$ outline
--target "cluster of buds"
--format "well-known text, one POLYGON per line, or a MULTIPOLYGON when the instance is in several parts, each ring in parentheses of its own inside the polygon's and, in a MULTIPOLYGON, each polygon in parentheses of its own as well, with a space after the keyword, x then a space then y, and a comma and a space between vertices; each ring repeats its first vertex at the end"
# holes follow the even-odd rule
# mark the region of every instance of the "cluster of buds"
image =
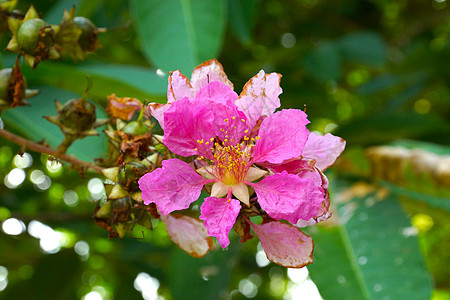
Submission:
POLYGON ((118 98, 115 94, 108 96, 109 103, 107 111, 111 116, 111 121, 108 125, 108 129, 104 131, 109 138, 109 159, 101 161, 103 165, 112 166, 104 169, 102 173, 109 180, 104 184, 107 195, 107 200, 101 207, 97 208, 94 215, 97 225, 109 231, 109 237, 116 237, 123 238, 127 232, 133 229, 134 225, 138 224, 148 229, 152 229, 151 217, 160 218, 155 205, 149 206, 142 204, 138 181, 143 175, 161 167, 161 163, 164 158, 164 150, 159 137, 152 134, 153 125, 149 120, 144 118, 145 109, 138 99, 127 97, 118 98), (141 110, 137 120, 132 120, 134 112, 141 110))
POLYGON ((61 54, 69 54, 76 60, 85 58, 85 54, 95 51, 98 47, 97 35, 103 29, 98 29, 90 20, 83 17, 75 17, 75 10, 74 6, 70 11, 64 11, 64 16, 60 25, 51 25, 41 19, 33 6, 31 6, 25 15, 23 19, 12 17, 7 17, 9 29, 12 33, 12 37, 6 49, 13 52, 17 52, 23 55, 28 64, 34 69, 40 61, 60 58, 61 54))
POLYGON ((0 70, 0 114, 6 109, 18 106, 23 106, 28 105, 27 99, 34 96, 38 94, 38 90, 27 89, 26 81, 20 70, 18 66, 18 60, 13 68, 7 68, 0 70))

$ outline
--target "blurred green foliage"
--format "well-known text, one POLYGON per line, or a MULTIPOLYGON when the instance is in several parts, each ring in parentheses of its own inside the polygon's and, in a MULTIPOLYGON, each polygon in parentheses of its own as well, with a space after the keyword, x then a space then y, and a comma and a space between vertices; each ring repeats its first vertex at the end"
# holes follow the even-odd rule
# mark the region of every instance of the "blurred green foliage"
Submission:
MULTIPOLYGON (((450 98, 450 8, 447 0, 418 1, 340 0, 331 2, 318 0, 170 0, 165 1, 119 0, 21 0, 18 8, 25 12, 32 2, 48 23, 59 23, 64 10, 76 5, 77 15, 89 18, 98 26, 110 29, 99 37, 102 47, 82 62, 74 63, 68 57, 56 62, 43 62, 34 70, 22 67, 30 88, 39 89, 42 93, 29 101, 31 106, 9 110, 1 116, 6 129, 36 141, 44 139, 55 147, 63 137, 58 128, 43 120, 42 115, 54 115, 54 99, 65 102, 82 94, 86 87, 86 75, 92 76, 93 86, 88 96, 96 102, 101 115, 110 93, 164 103, 166 88, 166 72, 178 69, 188 75, 197 64, 214 57, 218 58, 237 91, 261 69, 282 74, 282 107, 305 109, 311 121, 309 129, 341 136, 347 141, 347 150, 328 174, 331 183, 334 217, 324 225, 310 228, 316 247, 313 264, 307 267, 323 299, 450 299, 450 229, 449 188, 450 98), (376 160, 368 154, 368 146, 391 145, 433 153, 437 164, 427 163, 424 157, 383 154, 376 160), (434 170, 446 160, 448 168, 435 174, 434 170), (415 159, 430 167, 418 172, 415 159)), ((0 146, 0 221, 15 218, 22 221, 29 231, 16 236, 0 231, 0 299, 141 299, 149 299, 169 299, 314 299, 307 294, 309 281, 261 259, 257 239, 241 244, 234 235, 230 249, 213 251, 201 260, 190 257, 172 244, 160 222, 152 232, 136 225, 132 235, 121 240, 107 240, 107 232, 95 225, 91 214, 101 195, 91 180, 97 174, 89 173, 84 179, 68 168, 49 163, 45 155, 31 153, 33 162, 20 166, 14 158, 21 148, 2 139, 0 146), (11 170, 24 177, 17 187, 6 183, 11 170), (41 228, 44 236, 33 235, 31 228, 41 228), (57 244, 49 244, 48 237, 56 237, 57 244), (303 286, 302 292, 294 292, 297 286, 303 286)), ((105 136, 101 135, 75 142, 68 152, 88 161, 105 154, 105 136)), ((10 68, 16 59, 12 54, 2 53, 0 64, 10 68)), ((0 40, 3 49, 11 36, 5 31, 0 40)))

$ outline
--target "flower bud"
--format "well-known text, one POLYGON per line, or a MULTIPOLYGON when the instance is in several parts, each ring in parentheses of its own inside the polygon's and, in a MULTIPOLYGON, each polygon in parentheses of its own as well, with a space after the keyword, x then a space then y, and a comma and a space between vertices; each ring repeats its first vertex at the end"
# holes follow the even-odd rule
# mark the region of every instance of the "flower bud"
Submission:
POLYGON ((78 42, 81 48, 85 52, 93 52, 98 46, 97 36, 98 34, 98 28, 88 19, 84 17, 75 17, 73 20, 75 26, 81 29, 81 34, 79 38, 78 42))
POLYGON ((12 33, 12 37, 7 46, 6 49, 13 52, 17 52, 23 55, 28 64, 34 69, 40 61, 48 59, 56 59, 60 57, 59 52, 54 47, 53 37, 58 31, 60 27, 49 25, 43 20, 39 18, 37 12, 32 5, 27 12, 23 20, 12 18, 8 18, 8 25, 12 33))
POLYGON ((51 39, 49 35, 40 30, 47 26, 47 23, 41 19, 37 18, 26 21, 23 23, 19 29, 17 37, 17 41, 22 50, 26 53, 33 55, 41 48, 46 48, 46 46, 51 44, 51 39))
POLYGON ((129 123, 121 130, 124 132, 128 134, 137 135, 142 135, 150 131, 149 127, 145 125, 145 123, 141 121, 133 121, 129 123))
POLYGON ((61 123, 61 124, 78 132, 87 130, 91 129, 94 124, 96 120, 96 110, 95 106, 91 103, 80 99, 72 99, 67 102, 61 109, 58 113, 61 123))
POLYGON ((130 192, 136 191, 140 191, 139 190, 138 180, 148 171, 146 167, 139 163, 133 162, 129 162, 125 164, 125 165, 120 171, 119 175, 119 179, 118 183, 122 186, 124 187, 124 189, 130 192))

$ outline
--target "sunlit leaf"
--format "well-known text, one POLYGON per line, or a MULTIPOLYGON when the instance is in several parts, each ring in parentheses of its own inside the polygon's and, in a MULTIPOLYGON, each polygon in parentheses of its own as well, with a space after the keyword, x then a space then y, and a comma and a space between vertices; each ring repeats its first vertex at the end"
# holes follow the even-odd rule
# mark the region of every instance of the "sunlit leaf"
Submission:
POLYGON ((131 0, 131 10, 144 53, 155 66, 166 72, 179 69, 185 74, 189 74, 195 66, 218 55, 221 47, 225 26, 226 13, 224 0, 172 0, 168 1, 150 0, 131 0))
POLYGON ((89 92, 89 96, 97 98, 102 101, 106 101, 106 96, 114 93, 119 96, 137 98, 141 100, 150 99, 154 102, 165 102, 165 96, 167 85, 167 78, 158 76, 154 70, 146 69, 141 67, 98 63, 92 64, 86 64, 77 66, 59 63, 45 62, 41 62, 39 67, 32 71, 28 68, 24 68, 23 72, 29 83, 37 83, 50 85, 81 94, 86 90, 87 84, 87 75, 91 76, 93 85, 89 92))
POLYGON ((338 204, 339 223, 331 228, 322 228, 312 236, 316 245, 314 256, 314 263, 308 267, 312 278, 318 286, 322 296, 326 299, 345 299, 344 295, 348 295, 350 299, 382 299, 386 297, 393 299, 430 299, 432 288, 430 276, 425 267, 418 243, 417 236, 417 230, 411 224, 406 213, 402 208, 396 197, 391 195, 383 199, 371 193, 363 197, 349 195, 338 204))

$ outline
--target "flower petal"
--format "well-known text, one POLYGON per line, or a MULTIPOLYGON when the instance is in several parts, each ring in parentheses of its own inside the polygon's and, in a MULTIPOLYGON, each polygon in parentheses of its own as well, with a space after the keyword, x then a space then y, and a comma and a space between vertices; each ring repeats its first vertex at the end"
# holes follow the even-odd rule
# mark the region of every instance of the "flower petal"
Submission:
POLYGON ((227 200, 223 198, 207 197, 202 205, 200 219, 204 221, 204 225, 207 230, 208 235, 216 237, 222 248, 226 248, 230 242, 228 236, 230 230, 233 226, 240 211, 241 207, 239 200, 231 199, 227 200))
POLYGON ((303 150, 303 157, 309 160, 313 159, 316 160, 316 165, 322 172, 332 165, 341 154, 345 148, 346 142, 341 138, 333 135, 329 133, 323 136, 318 135, 312 131, 309 135, 303 150))
POLYGON ((177 159, 170 159, 162 162, 162 168, 157 169, 150 173, 148 173, 139 179, 139 187, 142 192, 142 198, 145 204, 155 203, 162 214, 166 215, 173 211, 188 208, 191 203, 197 200, 200 195, 205 180, 199 175, 186 163, 177 159))
POLYGON ((330 198, 328 190, 328 179, 319 169, 315 168, 314 170, 310 171, 302 171, 297 175, 301 178, 309 178, 314 181, 317 186, 319 186, 323 196, 322 195, 323 200, 315 216, 311 217, 310 219, 306 221, 301 219, 294 225, 297 227, 304 227, 312 225, 326 220, 331 217, 331 213, 329 211, 330 202, 330 198))
POLYGON ((168 99, 167 103, 171 103, 177 100, 179 100, 185 97, 192 98, 194 97, 194 90, 189 82, 188 78, 182 74, 179 70, 171 72, 171 73, 168 79, 168 83, 167 98, 168 99))
POLYGON ((314 170, 314 162, 310 162, 299 157, 292 159, 283 162, 283 163, 279 164, 263 163, 258 163, 261 165, 267 168, 276 173, 280 173, 284 171, 285 171, 291 174, 298 174, 299 172, 306 171, 310 171, 314 170))
POLYGON ((154 103, 149 103, 149 105, 147 107, 150 113, 158 122, 163 130, 164 130, 165 126, 164 125, 164 113, 170 108, 171 104, 166 104, 156 103, 152 102, 154 103))
POLYGON ((197 66, 194 70, 191 77, 191 84, 194 89, 198 91, 209 83, 214 81, 218 81, 228 86, 233 90, 233 85, 228 79, 226 74, 223 69, 222 65, 215 59, 211 59, 197 66))
POLYGON ((113 117, 117 117, 124 120, 130 120, 133 116, 134 112, 139 110, 144 106, 139 100, 135 98, 125 97, 118 97, 114 94, 107 96, 109 101, 107 110, 113 117))
POLYGON ((164 223, 167 231, 172 240, 183 250, 194 257, 203 257, 213 246, 212 238, 208 236, 205 228, 200 220, 179 214, 171 214, 166 216, 161 216, 161 219, 164 223))
POLYGON ((286 160, 300 156, 307 139, 309 132, 306 128, 306 124, 308 124, 307 116, 303 111, 294 109, 289 109, 280 111, 264 119, 261 124, 258 135, 261 138, 256 143, 254 150, 253 159, 254 162, 258 162, 281 163, 286 160))
POLYGON ((314 245, 311 237, 305 234, 295 227, 287 224, 276 222, 270 222, 260 225, 250 223, 254 231, 259 238, 262 246, 269 260, 285 267, 296 268, 300 268, 313 262, 312 256, 314 245))
POLYGON ((215 82, 211 82, 200 89, 198 93, 195 96, 195 101, 198 101, 202 102, 207 101, 211 101, 219 103, 226 104, 230 102, 234 103, 238 96, 229 86, 217 81, 213 81, 215 82))
POLYGON ((256 124, 256 123, 261 116, 268 116, 274 113, 274 112, 280 105, 280 100, 278 96, 282 93, 282 90, 280 84, 281 75, 276 73, 266 74, 262 69, 258 74, 251 78, 245 85, 239 97, 236 101, 236 105, 244 112, 252 125, 256 124))
POLYGON ((284 219, 294 224, 300 219, 308 220, 317 214, 318 209, 323 201, 323 193, 320 188, 316 185, 314 181, 308 178, 301 178, 295 175, 284 172, 272 175, 265 178, 261 181, 257 183, 246 183, 253 187, 257 195, 259 203, 269 216, 276 219, 284 219))
POLYGON ((190 101, 187 97, 173 103, 169 109, 164 114, 165 133, 163 142, 173 153, 183 156, 188 156, 195 155, 199 153, 206 156, 211 155, 210 146, 196 142, 202 140, 206 141, 215 136, 214 130, 211 125, 214 120, 214 115, 210 108, 203 104, 190 101))

